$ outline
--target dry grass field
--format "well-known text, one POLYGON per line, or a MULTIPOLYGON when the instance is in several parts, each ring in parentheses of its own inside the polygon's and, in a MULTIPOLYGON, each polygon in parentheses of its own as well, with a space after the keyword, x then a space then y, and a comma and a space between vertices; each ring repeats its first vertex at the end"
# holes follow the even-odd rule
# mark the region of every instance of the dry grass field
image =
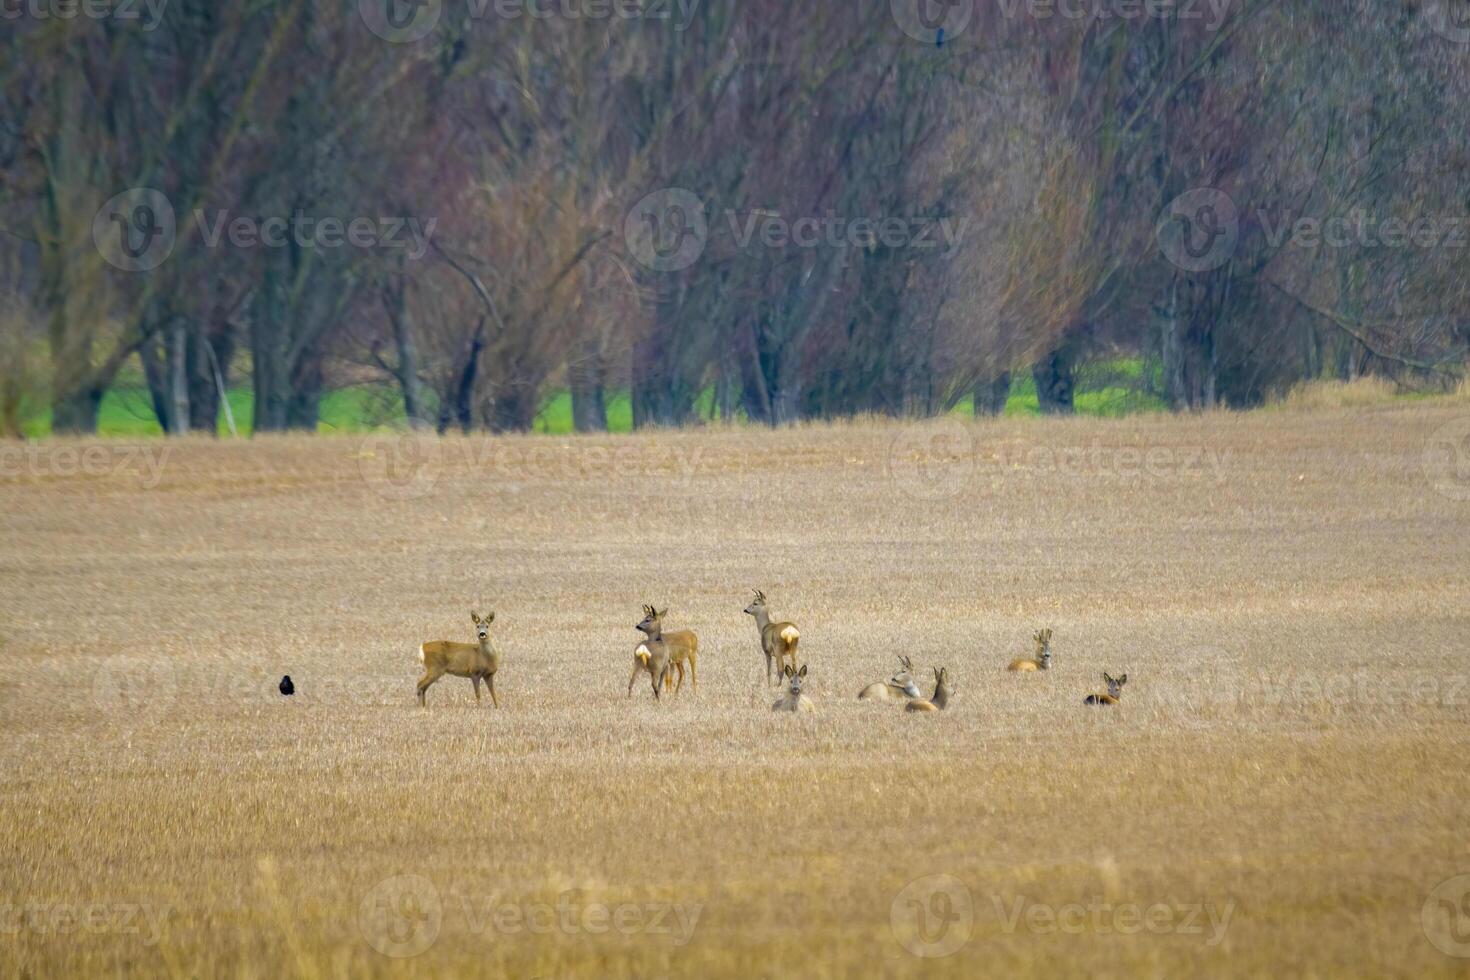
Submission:
POLYGON ((1470 839, 1470 405, 1431 402, 1183 417, 846 425, 579 438, 303 438, 142 446, 58 442, 0 452, 0 976, 403 976, 1336 975, 1465 976, 1469 965, 1470 839), (415 705, 416 645, 429 638, 472 640, 469 610, 496 611, 501 709, 475 704, 469 681, 446 676, 415 705), (800 628, 818 711, 773 715, 753 621, 741 611, 755 587, 800 628), (700 631, 699 687, 655 704, 645 677, 625 696, 642 602, 670 607, 666 626, 700 631), (958 691, 948 711, 921 715, 853 700, 860 686, 891 674, 898 653, 951 669, 958 691), (1019 676, 1003 669, 1045 625, 1055 630, 1051 671, 1019 676), (1104 670, 1130 675, 1119 706, 1083 708, 1104 670))

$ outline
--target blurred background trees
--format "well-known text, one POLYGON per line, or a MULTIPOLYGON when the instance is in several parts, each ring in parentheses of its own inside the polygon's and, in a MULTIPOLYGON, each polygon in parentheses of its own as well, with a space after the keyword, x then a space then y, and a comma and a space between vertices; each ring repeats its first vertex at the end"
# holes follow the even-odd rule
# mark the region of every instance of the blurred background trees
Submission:
MULTIPOLYGON (((0 434, 94 431, 105 393, 130 387, 166 433, 216 432, 224 392, 238 395, 255 431, 316 428, 332 391, 360 388, 363 424, 405 414, 441 429, 528 430, 561 398, 577 431, 606 429, 620 399, 636 427, 738 418, 772 424, 858 414, 997 413, 1024 383, 1042 412, 1074 412, 1080 385, 1106 386, 1174 411, 1257 404, 1305 379, 1383 376, 1408 389, 1442 390, 1464 377, 1470 331, 1470 14, 1448 0, 1245 0, 1162 8, 1104 0, 1072 6, 981 2, 945 37, 909 36, 888 0, 796 5, 782 0, 527 4, 456 0, 413 6, 398 0, 169 0, 159 18, 40 16, 55 5, 7 6, 0 71, 0 434), (148 270, 119 269, 96 243, 99 208, 131 187, 160 191, 176 213, 172 252, 148 270), (690 191, 703 213, 637 209, 671 187, 690 191), (261 242, 270 219, 320 233, 261 242), (427 31, 416 41, 382 37, 409 21, 427 31), (343 229, 366 218, 377 238, 357 243, 343 229), (695 234, 692 261, 662 261, 695 234)), ((127 231, 132 212, 101 215, 102 235, 127 231)))

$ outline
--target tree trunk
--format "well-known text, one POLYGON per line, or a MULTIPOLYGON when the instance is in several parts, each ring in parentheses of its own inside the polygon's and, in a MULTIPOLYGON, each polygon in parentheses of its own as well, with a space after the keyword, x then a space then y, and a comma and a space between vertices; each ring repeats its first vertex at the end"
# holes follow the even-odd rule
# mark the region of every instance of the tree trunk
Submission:
POLYGON ((1071 414, 1075 411, 1074 402, 1075 381, 1073 355, 1064 343, 1034 365, 1032 371, 1036 387, 1040 411, 1046 415, 1071 414))
POLYGON ((56 434, 79 434, 88 435, 96 433, 100 405, 105 389, 99 386, 89 386, 72 392, 56 400, 53 406, 52 431, 56 434))
POLYGON ((182 319, 176 318, 167 335, 169 378, 169 435, 187 436, 190 426, 190 411, 187 370, 187 358, 188 336, 182 319))
POLYGON ((585 351, 583 356, 569 366, 568 377, 571 394, 573 423, 576 432, 606 431, 608 427, 605 394, 600 367, 594 355, 585 351))
POLYGON ((392 326, 396 350, 396 363, 394 372, 402 391, 406 417, 416 422, 425 418, 423 414, 424 409, 418 372, 416 346, 406 298, 407 286, 406 279, 400 272, 392 283, 384 289, 383 300, 392 326))
POLYGON ((1011 386, 1011 375, 1009 371, 1004 371, 995 378, 976 383, 973 393, 973 413, 975 417, 988 416, 994 417, 1003 414, 1011 386))

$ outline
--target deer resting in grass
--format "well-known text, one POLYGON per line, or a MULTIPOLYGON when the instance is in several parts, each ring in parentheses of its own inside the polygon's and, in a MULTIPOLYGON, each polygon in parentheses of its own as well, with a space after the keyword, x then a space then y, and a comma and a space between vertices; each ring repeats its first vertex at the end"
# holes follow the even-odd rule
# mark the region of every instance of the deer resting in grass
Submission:
POLYGON ((1087 696, 1084 700, 1084 704, 1091 705, 1114 705, 1120 703, 1121 689, 1126 683, 1129 676, 1125 673, 1115 679, 1104 671, 1103 675, 1107 689, 1106 693, 1100 694, 1095 693, 1087 696))
POLYGON ((788 689, 786 694, 773 703, 772 710, 779 712, 806 713, 815 711, 815 706, 811 698, 804 693, 803 687, 807 672, 807 666, 803 665, 799 671, 788 665, 783 668, 783 675, 788 683, 788 689))
POLYGON ((901 670, 885 681, 872 683, 860 691, 856 698, 860 700, 893 701, 909 701, 920 698, 921 694, 912 676, 913 670, 910 658, 900 654, 899 659, 901 670))
POLYGON ((483 679, 487 683, 493 704, 498 708, 498 699, 495 692, 494 677, 500 664, 500 654, 490 634, 490 625, 496 615, 493 611, 483 619, 472 610, 471 617, 476 629, 478 642, 473 644, 449 641, 432 641, 421 644, 417 655, 424 667, 424 673, 417 683, 417 698, 420 706, 426 706, 426 690, 446 673, 459 677, 467 677, 473 681, 476 703, 481 702, 480 683, 483 679))
POLYGON ((1013 660, 1008 666, 1008 670, 1014 672, 1031 672, 1049 670, 1051 655, 1049 646, 1053 630, 1049 628, 1036 631, 1033 637, 1036 648, 1036 653, 1032 659, 1021 659, 1013 660))
POLYGON ((798 643, 800 635, 796 626, 789 622, 772 622, 763 592, 756 590, 752 601, 743 611, 755 618, 759 633, 762 650, 766 660, 768 684, 772 681, 774 666, 774 676, 778 684, 784 673, 785 660, 789 659, 791 669, 795 672, 798 643))
POLYGON ((687 661, 692 686, 697 692, 697 669, 698 637, 690 630, 662 631, 662 621, 668 612, 667 608, 657 611, 653 605, 643 605, 644 618, 636 627, 650 638, 661 638, 667 647, 671 666, 678 673, 678 680, 674 693, 680 692, 685 675, 685 665, 687 661))
POLYGON ((932 697, 928 699, 920 699, 909 702, 904 709, 908 712, 930 712, 946 710, 950 699, 955 690, 947 672, 947 668, 941 667, 935 669, 935 691, 932 697))

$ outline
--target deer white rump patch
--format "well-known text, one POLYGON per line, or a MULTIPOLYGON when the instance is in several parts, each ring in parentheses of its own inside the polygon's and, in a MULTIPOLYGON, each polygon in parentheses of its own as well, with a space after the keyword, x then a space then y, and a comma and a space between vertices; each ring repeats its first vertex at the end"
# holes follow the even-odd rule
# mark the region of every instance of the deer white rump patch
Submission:
POLYGON ((422 662, 420 663, 426 662, 426 649, 425 651, 426 644, 421 644, 418 650, 418 659, 422 662))
POLYGON ((645 644, 639 644, 635 651, 635 657, 639 658, 646 666, 651 656, 651 652, 645 644))
POLYGON ((780 634, 782 640, 789 644, 797 641, 799 637, 799 631, 793 626, 787 626, 780 634))

